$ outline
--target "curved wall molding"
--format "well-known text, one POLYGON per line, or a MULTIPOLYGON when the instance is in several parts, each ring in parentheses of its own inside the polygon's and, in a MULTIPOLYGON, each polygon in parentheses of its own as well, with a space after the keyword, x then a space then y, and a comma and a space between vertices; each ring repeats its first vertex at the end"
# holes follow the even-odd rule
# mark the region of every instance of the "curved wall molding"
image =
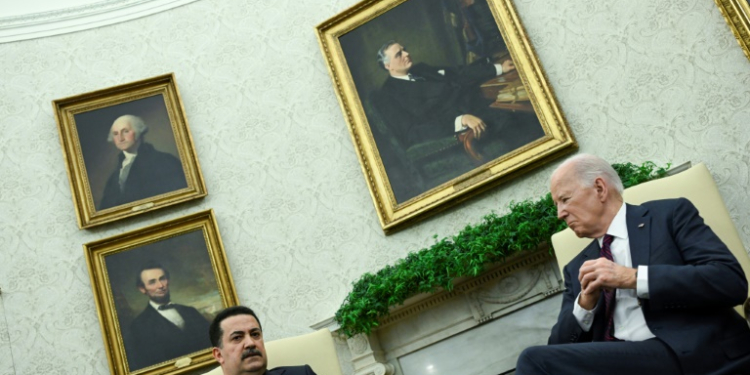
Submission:
POLYGON ((49 7, 43 10, 6 17, 0 17, 0 43, 4 43, 67 33, 99 27, 143 17, 191 3, 197 0, 104 0, 100 1, 92 0, 89 4, 57 8, 49 7))

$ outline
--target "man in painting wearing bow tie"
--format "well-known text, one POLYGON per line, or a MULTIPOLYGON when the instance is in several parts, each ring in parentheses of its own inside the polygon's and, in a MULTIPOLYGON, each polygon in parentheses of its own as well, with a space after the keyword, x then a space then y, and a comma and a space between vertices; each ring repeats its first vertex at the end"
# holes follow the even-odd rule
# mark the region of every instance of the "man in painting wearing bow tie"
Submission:
POLYGON ((136 280, 137 289, 149 298, 146 308, 132 322, 129 333, 126 337, 126 353, 131 371, 181 357, 200 350, 211 348, 211 344, 207 334, 210 322, 193 307, 175 304, 170 301, 169 280, 169 271, 161 265, 154 263, 149 263, 140 268, 136 280))
MULTIPOLYGON (((507 59, 498 64, 490 63, 485 57, 463 67, 435 67, 422 63, 413 63, 411 56, 404 46, 394 41, 388 41, 379 49, 377 59, 380 67, 390 73, 380 91, 378 108, 390 128, 408 148, 424 141, 454 135, 462 141, 467 137, 472 140, 482 140, 496 135, 507 144, 503 152, 511 151, 543 136, 544 131, 533 113, 514 113, 510 111, 494 109, 489 107, 493 100, 484 98, 479 89, 480 84, 492 78, 516 70, 512 60, 507 59)), ((471 156, 480 161, 488 160, 470 152, 471 156)), ((500 155, 491 155, 491 159, 500 155)))
POLYGON ((595 156, 583 154, 572 157, 560 165, 551 177, 551 192, 558 214, 577 235, 595 240, 564 267, 565 290, 561 310, 547 345, 528 348, 518 358, 516 375, 570 374, 645 375, 685 374, 690 375, 750 374, 750 329, 747 322, 732 308, 744 302, 748 292, 748 283, 738 262, 726 246, 704 222, 691 202, 683 198, 646 202, 639 206, 624 204, 622 196, 623 186, 618 175, 607 162, 595 156))

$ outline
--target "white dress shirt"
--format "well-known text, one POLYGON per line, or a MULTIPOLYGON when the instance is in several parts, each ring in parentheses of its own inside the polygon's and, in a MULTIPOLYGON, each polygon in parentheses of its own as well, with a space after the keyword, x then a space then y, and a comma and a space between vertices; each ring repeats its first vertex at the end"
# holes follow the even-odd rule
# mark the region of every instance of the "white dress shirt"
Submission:
MULTIPOLYGON (((637 297, 648 299, 648 267, 641 264, 638 268, 638 277, 636 283, 636 289, 616 289, 616 302, 614 314, 614 336, 620 340, 629 341, 642 341, 655 337, 646 324, 644 315, 638 302, 637 297)), ((626 220, 626 206, 623 202, 606 233, 615 237, 610 247, 614 262, 625 267, 632 267, 632 263, 629 239, 626 220)), ((582 329, 587 332, 591 329, 595 310, 586 310, 577 303, 580 295, 575 300, 573 313, 582 329)), ((603 241, 603 236, 597 239, 601 247, 603 241)), ((598 305, 603 305, 601 297, 598 305)))
POLYGON ((184 320, 179 313, 175 308, 173 308, 162 310, 159 309, 160 305, 150 300, 149 302, 154 309, 161 315, 179 328, 184 329, 185 324, 184 320))
POLYGON ((129 174, 130 169, 132 166, 132 164, 137 156, 137 154, 127 152, 123 150, 124 158, 121 167, 119 177, 119 182, 120 190, 123 191, 125 183, 129 174))

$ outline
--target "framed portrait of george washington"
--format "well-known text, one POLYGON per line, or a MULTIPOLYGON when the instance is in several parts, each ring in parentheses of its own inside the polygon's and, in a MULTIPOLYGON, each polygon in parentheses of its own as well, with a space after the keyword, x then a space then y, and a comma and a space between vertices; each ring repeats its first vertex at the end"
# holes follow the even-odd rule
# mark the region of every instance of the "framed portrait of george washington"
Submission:
POLYGON ((226 307, 237 305, 238 300, 213 211, 209 210, 86 244, 84 250, 111 373, 116 375, 143 374, 181 374, 216 364, 211 353, 212 346, 208 337, 208 327, 215 314, 226 307))
POLYGON ((87 228, 206 196, 207 192, 174 76, 168 74, 54 101, 53 103, 79 228, 87 228))
POLYGON ((365 0, 317 26, 318 38, 383 230, 389 233, 456 203, 469 198, 576 149, 577 143, 564 117, 511 0, 365 0))
POLYGON ((750 0, 715 0, 715 1, 733 33, 737 39, 746 57, 750 60, 750 0))

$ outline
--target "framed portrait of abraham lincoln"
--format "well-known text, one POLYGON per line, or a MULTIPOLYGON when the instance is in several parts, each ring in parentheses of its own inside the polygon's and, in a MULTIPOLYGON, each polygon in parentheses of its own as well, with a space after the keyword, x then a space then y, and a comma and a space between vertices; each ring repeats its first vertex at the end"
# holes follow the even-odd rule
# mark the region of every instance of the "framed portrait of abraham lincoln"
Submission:
POLYGON ((111 373, 115 375, 143 375, 192 373, 207 366, 215 365, 208 333, 209 325, 215 314, 226 307, 237 305, 238 300, 213 211, 208 210, 159 224, 85 244, 84 249, 97 310, 111 373))
POLYGON ((746 57, 750 60, 750 0, 715 0, 721 12, 740 45, 746 57))
POLYGON ((564 117, 511 0, 365 0, 317 26, 318 38, 383 230, 388 233, 495 186, 576 149, 577 143, 564 117))
POLYGON ((87 228, 206 196, 207 192, 191 137, 185 113, 173 73, 53 101, 64 156, 67 168, 79 228, 87 228))

